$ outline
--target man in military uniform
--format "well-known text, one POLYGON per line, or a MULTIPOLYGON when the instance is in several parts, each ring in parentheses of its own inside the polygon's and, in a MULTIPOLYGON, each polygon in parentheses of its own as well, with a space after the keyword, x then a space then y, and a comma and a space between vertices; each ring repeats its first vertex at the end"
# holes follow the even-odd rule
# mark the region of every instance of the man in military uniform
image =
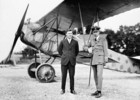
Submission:
POLYGON ((106 38, 100 35, 100 27, 95 26, 95 27, 92 28, 93 35, 90 40, 88 44, 87 45, 89 46, 85 46, 84 49, 85 50, 87 50, 93 54, 91 61, 91 65, 93 69, 94 74, 94 78, 97 91, 96 91, 90 95, 97 97, 95 98, 98 98, 102 96, 101 89, 102 91, 102 84, 103 76, 102 78, 103 72, 103 68, 105 65, 105 64, 108 60, 108 55, 107 51, 108 47, 106 38))

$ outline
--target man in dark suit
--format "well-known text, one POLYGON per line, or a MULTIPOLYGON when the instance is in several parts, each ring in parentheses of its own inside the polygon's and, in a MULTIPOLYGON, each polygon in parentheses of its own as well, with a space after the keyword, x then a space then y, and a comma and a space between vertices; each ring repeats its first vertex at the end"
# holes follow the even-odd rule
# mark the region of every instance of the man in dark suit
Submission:
POLYGON ((73 39, 73 32, 70 30, 69 29, 66 33, 66 39, 62 40, 60 43, 59 48, 58 46, 58 51, 61 56, 61 67, 62 75, 62 79, 61 90, 62 88, 61 94, 64 94, 65 92, 65 88, 67 75, 67 71, 69 70, 70 84, 70 92, 74 94, 76 94, 75 90, 74 89, 74 78, 75 72, 76 58, 77 54, 78 56, 79 50, 79 46, 77 41, 73 39))

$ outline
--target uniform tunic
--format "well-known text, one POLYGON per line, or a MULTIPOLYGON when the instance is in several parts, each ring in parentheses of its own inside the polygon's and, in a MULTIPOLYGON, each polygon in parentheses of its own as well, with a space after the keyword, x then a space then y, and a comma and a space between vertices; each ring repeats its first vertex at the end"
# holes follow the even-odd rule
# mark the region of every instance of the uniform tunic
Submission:
POLYGON ((105 63, 105 57, 108 57, 107 48, 108 48, 106 39, 104 38, 106 37, 103 37, 99 36, 98 40, 95 40, 95 37, 92 38, 88 44, 88 46, 92 48, 92 52, 93 56, 91 63, 91 65, 96 65, 101 64, 105 65, 106 61, 105 63))

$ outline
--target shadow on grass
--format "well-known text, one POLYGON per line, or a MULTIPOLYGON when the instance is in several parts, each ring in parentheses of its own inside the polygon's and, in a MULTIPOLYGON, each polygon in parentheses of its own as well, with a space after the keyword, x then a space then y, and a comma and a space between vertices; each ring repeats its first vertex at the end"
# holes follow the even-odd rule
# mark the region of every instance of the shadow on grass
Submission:
POLYGON ((122 76, 118 77, 106 77, 103 79, 108 80, 140 80, 140 76, 125 76, 121 77, 122 76))

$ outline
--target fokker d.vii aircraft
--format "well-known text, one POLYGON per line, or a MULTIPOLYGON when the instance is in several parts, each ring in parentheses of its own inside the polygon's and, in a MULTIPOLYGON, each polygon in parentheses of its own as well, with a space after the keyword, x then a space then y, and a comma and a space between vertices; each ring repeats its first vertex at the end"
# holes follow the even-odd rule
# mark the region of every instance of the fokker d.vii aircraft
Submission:
POLYGON ((88 25, 92 25, 93 28, 95 22, 98 22, 98 26, 99 25, 99 21, 104 19, 118 14, 135 8, 140 7, 140 0, 65 0, 49 13, 44 16, 39 20, 37 22, 25 23, 24 22, 25 17, 28 7, 27 5, 27 8, 22 19, 16 34, 14 42, 11 50, 6 60, 10 59, 14 47, 18 38, 20 37, 21 41, 29 46, 30 46, 35 49, 38 50, 47 55, 50 56, 43 64, 36 62, 33 63, 29 66, 28 71, 30 77, 35 78, 35 77, 41 82, 49 82, 53 80, 55 76, 55 71, 53 67, 51 65, 57 57, 60 57, 57 52, 57 48, 61 40, 65 39, 65 31, 69 29, 73 29, 72 30, 76 27, 80 28, 81 27, 82 27, 83 35, 79 35, 79 37, 76 33, 74 37, 79 43, 79 48, 80 50, 79 57, 87 58, 91 56, 89 55, 91 54, 82 52, 83 51, 83 47, 89 40, 92 34, 86 35, 83 27, 88 25), (51 59, 52 61, 53 62, 49 63, 48 63, 51 59))

